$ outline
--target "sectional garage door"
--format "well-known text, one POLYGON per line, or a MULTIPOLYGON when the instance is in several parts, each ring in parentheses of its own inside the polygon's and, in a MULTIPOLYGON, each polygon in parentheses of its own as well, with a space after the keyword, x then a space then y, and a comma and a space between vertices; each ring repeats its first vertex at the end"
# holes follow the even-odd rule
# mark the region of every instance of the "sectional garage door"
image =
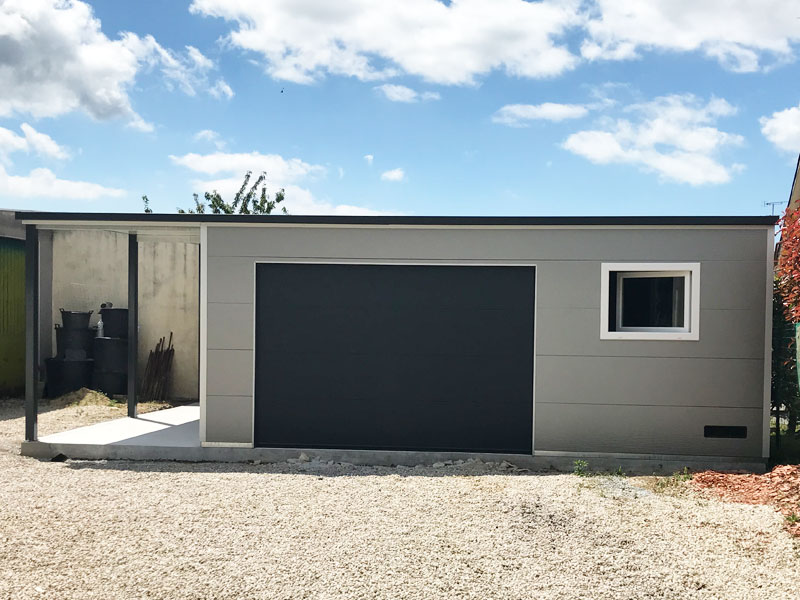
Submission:
POLYGON ((534 303, 534 268, 526 266, 463 266, 261 263, 256 268, 255 440, 256 446, 283 447, 531 453, 534 303))

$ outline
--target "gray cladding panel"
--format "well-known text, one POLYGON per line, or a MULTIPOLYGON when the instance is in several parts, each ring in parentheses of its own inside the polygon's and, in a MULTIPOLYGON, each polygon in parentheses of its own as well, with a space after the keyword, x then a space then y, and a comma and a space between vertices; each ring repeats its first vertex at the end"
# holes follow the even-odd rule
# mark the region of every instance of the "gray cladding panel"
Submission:
POLYGON ((760 456, 761 408, 690 408, 710 404, 735 407, 760 406, 762 395, 767 228, 729 229, 536 229, 531 230, 344 228, 289 227, 272 228, 208 226, 208 248, 208 392, 210 396, 248 398, 227 404, 226 416, 207 418, 208 440, 221 442, 228 422, 241 418, 250 428, 252 405, 254 262, 275 259, 409 261, 438 261, 529 262, 537 265, 536 396, 536 449, 549 450, 680 453, 760 456), (651 341, 601 340, 599 336, 600 262, 649 262, 701 262, 701 316, 699 341, 651 341), (740 416, 747 414, 748 440, 707 440, 692 429, 710 414, 719 422, 705 424, 739 424, 740 416), (700 361, 656 360, 648 357, 709 359, 700 361), (642 399, 648 381, 660 382, 642 399), (636 404, 663 404, 688 407, 632 406, 636 404))
MULTIPOLYGON (((536 363, 536 398, 537 410, 543 403, 600 405, 605 404, 680 406, 701 406, 747 408, 760 408, 763 403, 763 360, 737 360, 670 358, 538 356, 536 363)), ((596 407, 586 406, 585 411, 603 410, 596 407)))
POLYGON ((209 256, 207 260, 208 284, 208 302, 217 303, 254 303, 254 262, 252 258, 232 257, 217 257, 209 256))
MULTIPOLYGON (((764 343, 764 315, 762 311, 742 310, 700 310, 700 341, 649 341, 627 340, 601 340, 599 336, 600 328, 600 318, 599 309, 552 309, 540 308, 538 312, 537 355, 594 356, 620 356, 738 358, 763 359, 764 343)), ((540 288, 546 283, 539 281, 540 288)))
POLYGON ((208 349, 213 350, 252 350, 254 339, 254 304, 224 303, 209 303, 208 305, 208 349))
POLYGON ((765 228, 745 229, 505 229, 408 229, 277 227, 208 227, 208 257, 232 256, 312 258, 317 257, 345 258, 475 260, 564 260, 647 261, 756 260, 764 256, 766 244, 765 228))
POLYGON ((208 349, 208 364, 207 395, 234 396, 247 396, 251 398, 252 405, 253 383, 253 350, 216 350, 208 349))
POLYGON ((216 396, 208 395, 206 403, 206 417, 208 424, 206 438, 206 442, 239 443, 252 443, 252 398, 248 396, 216 396))
POLYGON ((537 402, 534 444, 535 450, 587 452, 601 452, 755 457, 761 455, 762 409, 737 409, 723 408, 607 405, 551 404, 537 402), (721 425, 744 426, 748 427, 746 439, 720 439, 704 437, 704 425, 721 425))

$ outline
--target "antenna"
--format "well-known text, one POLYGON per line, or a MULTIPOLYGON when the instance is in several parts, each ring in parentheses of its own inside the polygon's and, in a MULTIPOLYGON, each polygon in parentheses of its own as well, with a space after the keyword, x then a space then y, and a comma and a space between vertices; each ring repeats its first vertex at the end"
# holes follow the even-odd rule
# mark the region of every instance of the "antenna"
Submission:
POLYGON ((784 204, 784 201, 773 201, 771 202, 763 202, 764 206, 770 206, 771 208, 771 214, 774 215, 775 213, 775 206, 784 204))

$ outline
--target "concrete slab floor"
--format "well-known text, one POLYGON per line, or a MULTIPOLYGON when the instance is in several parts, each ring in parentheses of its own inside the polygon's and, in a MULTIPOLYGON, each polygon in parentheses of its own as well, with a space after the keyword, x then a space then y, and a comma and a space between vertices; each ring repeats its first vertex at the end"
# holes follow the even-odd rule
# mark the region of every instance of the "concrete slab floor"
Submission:
POLYGON ((125 418, 117 419, 41 437, 38 442, 49 444, 111 445, 150 446, 169 447, 200 447, 199 434, 199 405, 188 405, 144 414, 136 418, 125 418))

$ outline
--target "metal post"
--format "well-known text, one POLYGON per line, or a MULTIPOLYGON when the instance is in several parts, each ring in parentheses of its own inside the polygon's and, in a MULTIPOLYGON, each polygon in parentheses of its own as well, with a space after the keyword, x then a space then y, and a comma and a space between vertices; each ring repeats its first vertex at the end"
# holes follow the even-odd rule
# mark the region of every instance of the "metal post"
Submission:
POLYGON ((137 418, 137 404, 136 391, 137 369, 138 333, 138 250, 137 235, 131 233, 128 237, 128 352, 127 375, 127 399, 128 417, 137 418))
POLYGON ((26 311, 26 344, 25 413, 25 441, 37 441, 38 399, 37 395, 38 379, 39 309, 39 255, 38 232, 36 225, 26 225, 25 291, 26 311))

